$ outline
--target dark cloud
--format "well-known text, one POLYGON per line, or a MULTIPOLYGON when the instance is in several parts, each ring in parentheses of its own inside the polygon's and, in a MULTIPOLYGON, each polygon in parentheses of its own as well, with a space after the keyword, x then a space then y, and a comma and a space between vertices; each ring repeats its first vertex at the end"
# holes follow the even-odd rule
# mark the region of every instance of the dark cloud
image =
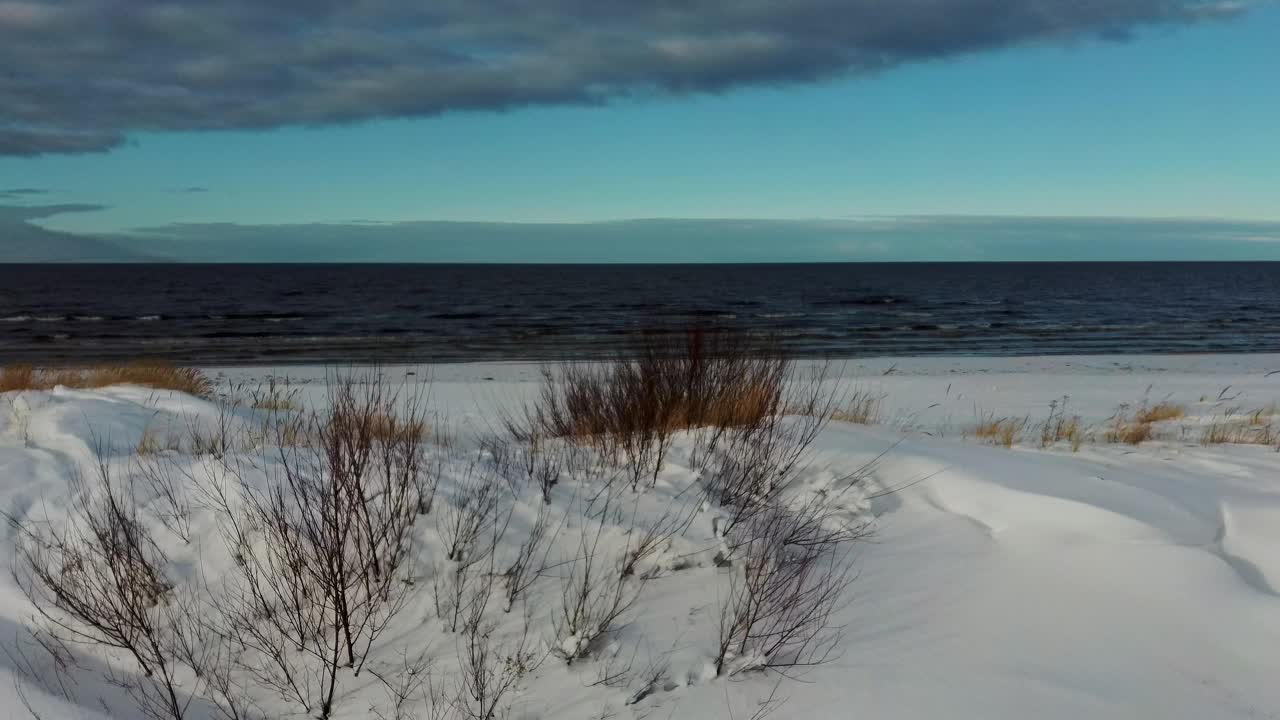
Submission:
POLYGON ((109 241, 98 238, 51 230, 32 223, 31 221, 66 213, 103 210, 104 206, 88 204, 61 204, 40 206, 0 206, 0 262, 89 262, 134 261, 143 259, 140 254, 127 250, 109 241))
POLYGON ((187 194, 196 194, 209 192, 208 188, 200 186, 188 186, 177 190, 177 192, 187 194))
POLYGON ((120 145, 131 131, 248 128, 344 123, 378 117, 425 116, 453 110, 498 110, 534 104, 595 103, 634 94, 714 92, 745 85, 807 82, 842 74, 875 72, 905 62, 946 57, 1027 42, 1064 40, 1085 36, 1122 38, 1138 26, 1194 22, 1239 13, 1249 0, 651 0, 222 0, 0 0, 0 154, 27 155, 105 151, 120 145))
POLYGON ((40 188, 21 187, 23 188, 0 188, 0 201, 7 200, 22 200, 33 197, 46 195, 52 192, 48 189, 40 188))

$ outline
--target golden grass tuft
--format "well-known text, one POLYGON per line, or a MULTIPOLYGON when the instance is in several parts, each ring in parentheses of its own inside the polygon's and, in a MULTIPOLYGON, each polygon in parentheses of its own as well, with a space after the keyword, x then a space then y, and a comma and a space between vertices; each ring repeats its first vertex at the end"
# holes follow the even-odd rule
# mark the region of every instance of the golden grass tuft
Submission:
POLYGON ((0 392, 46 390, 61 386, 77 389, 93 389, 124 384, 143 386, 159 390, 170 390, 207 398, 213 394, 213 382, 200 370, 193 368, 181 368, 158 362, 140 362, 123 365, 80 368, 39 369, 26 365, 11 365, 0 369, 0 392))
POLYGON ((1107 428, 1103 436, 1105 443, 1120 443, 1135 446, 1152 439, 1155 434, 1151 423, 1132 421, 1121 416, 1117 416, 1107 428))
POLYGON ((36 370, 30 365, 11 365, 0 368, 0 392, 6 392, 35 389, 36 381, 36 370))
POLYGON ((1147 424, 1183 418, 1185 414, 1185 408, 1180 405, 1165 401, 1152 406, 1142 406, 1135 413, 1133 421, 1140 424, 1147 424))
POLYGON ((1021 439, 1021 435, 1027 424, 1027 420, 1023 418, 997 418, 993 416, 985 416, 973 430, 974 436, 990 444, 1006 448, 1010 448, 1021 439))

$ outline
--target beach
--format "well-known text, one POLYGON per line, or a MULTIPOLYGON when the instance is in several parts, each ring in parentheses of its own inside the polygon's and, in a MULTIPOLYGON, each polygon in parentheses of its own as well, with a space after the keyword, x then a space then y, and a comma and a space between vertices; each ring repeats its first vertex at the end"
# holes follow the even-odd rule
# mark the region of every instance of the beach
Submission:
MULTIPOLYGON (((492 611, 494 638, 546 659, 522 674, 503 705, 516 718, 745 718, 771 707, 775 717, 973 718, 1263 718, 1280 706, 1280 554, 1280 454, 1271 423, 1280 428, 1280 355, 1205 355, 885 358, 797 364, 841 397, 870 403, 855 423, 836 418, 819 433, 793 487, 795 498, 824 497, 845 521, 868 532, 848 547, 852 573, 846 594, 826 625, 834 649, 823 663, 776 672, 752 672, 749 658, 738 658, 740 672, 716 672, 718 613, 728 587, 714 506, 686 503, 699 478, 694 433, 678 433, 649 491, 620 493, 621 515, 659 525, 671 508, 688 508, 689 524, 643 561, 644 588, 613 630, 575 661, 576 649, 555 620, 562 597, 552 570, 512 612, 492 611), (1145 412, 1152 417, 1137 444, 1119 433, 1145 412)), ((18 522, 66 520, 74 511, 71 476, 90 471, 100 457, 125 473, 147 435, 196 476, 204 459, 168 435, 218 423, 232 388, 259 388, 274 380, 298 407, 323 406, 338 375, 369 369, 299 366, 207 368, 219 391, 210 400, 132 386, 5 393, 0 405, 0 504, 18 522)), ((476 448, 540 392, 541 367, 531 362, 378 367, 387 385, 419 398, 451 448, 476 448)), ((429 587, 439 571, 440 514, 468 482, 464 457, 428 440, 428 456, 443 458, 433 514, 420 518, 415 537, 417 587, 375 646, 383 670, 410 656, 427 658, 441 679, 456 673, 460 634, 447 631, 429 587)), ((44 717, 129 717, 125 695, 87 671, 69 696, 39 681, 39 659, 20 638, 33 610, 10 572, 0 573, 1 702, 10 709, 26 702, 44 717)), ((168 561, 168 578, 179 588, 234 572, 214 517, 194 504, 185 541, 153 521, 152 530, 168 561)), ((546 506, 564 529, 548 546, 571 557, 592 517, 575 511, 589 483, 566 479, 543 502, 528 488, 516 490, 501 551, 514 551, 546 506)), ((364 717, 387 704, 387 689, 365 674, 343 680, 336 717, 364 717)), ((627 548, 635 525, 609 522, 601 546, 627 548)), ((119 654, 78 647, 82 664, 112 662, 131 673, 119 654)), ((19 534, 11 526, 0 552, 6 564, 16 563, 19 534)), ((276 698, 260 696, 261 709, 282 715, 298 712, 276 698)), ((197 717, 214 716, 214 708, 197 706, 197 717)))

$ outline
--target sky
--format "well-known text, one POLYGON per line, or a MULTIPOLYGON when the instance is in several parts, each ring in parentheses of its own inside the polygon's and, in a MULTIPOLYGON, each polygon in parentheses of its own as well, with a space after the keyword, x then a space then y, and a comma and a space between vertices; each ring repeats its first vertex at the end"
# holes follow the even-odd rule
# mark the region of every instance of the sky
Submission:
POLYGON ((1280 259, 1280 91, 1280 5, 1268 2, 1205 0, 747 0, 648 4, 547 0, 533 6, 508 0, 362 1, 0 0, 0 88, 0 227, 31 247, 93 237, 143 255, 232 259, 264 243, 301 248, 299 259, 328 259, 382 236, 408 247, 416 230, 437 245, 459 238, 441 257, 487 259, 645 259, 646 233, 670 233, 673 220, 717 220, 716 235, 740 233, 742 220, 783 221, 757 227, 737 256, 730 241, 700 259, 1088 259, 1094 257, 1280 259), (594 224, 602 241, 546 231, 505 256, 489 230, 494 223, 594 224), (960 218, 1003 218, 1001 228, 1039 237, 1023 247, 955 225, 960 218), (1125 248, 1109 247, 1135 220, 1148 221, 1125 248), (622 233, 612 221, 662 218, 622 233), (794 241, 804 236, 804 253, 769 247, 794 241), (298 241, 323 225, 325 243, 298 241))

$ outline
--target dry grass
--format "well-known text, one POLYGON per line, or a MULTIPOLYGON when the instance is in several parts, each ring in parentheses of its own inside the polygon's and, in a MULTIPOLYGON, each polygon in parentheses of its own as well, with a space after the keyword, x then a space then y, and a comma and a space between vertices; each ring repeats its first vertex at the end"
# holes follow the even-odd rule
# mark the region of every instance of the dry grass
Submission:
POLYGON ((1045 421, 1039 425, 1040 447, 1046 449, 1060 442, 1065 441, 1069 443, 1072 452, 1078 452, 1085 438, 1085 433, 1080 416, 1076 415, 1069 415, 1067 411, 1069 398, 1065 396, 1050 403, 1049 415, 1045 421))
POLYGON ((1136 446, 1155 438, 1155 423, 1181 418, 1185 415, 1185 410, 1182 406, 1163 401, 1155 405, 1149 405, 1144 401, 1130 413, 1131 405, 1121 404, 1108 422, 1102 437, 1104 442, 1112 444, 1124 444, 1136 446))
POLYGON ((7 392, 34 389, 37 383, 35 369, 27 365, 12 365, 0 368, 0 392, 7 392))
POLYGON ((544 370, 543 390, 538 401, 524 410, 523 417, 507 418, 506 426, 514 437, 617 438, 649 434, 663 435, 677 430, 701 427, 746 427, 789 410, 786 388, 789 363, 785 358, 764 351, 748 337, 695 330, 677 338, 646 339, 611 362, 595 364, 566 364, 544 370))
POLYGON ((291 387, 287 378, 281 379, 269 377, 265 383, 250 391, 248 401, 249 406, 254 409, 272 412, 295 412, 303 409, 299 401, 299 389, 291 387))
POLYGON ((1136 446, 1153 438, 1154 434, 1152 423, 1137 422, 1118 414, 1108 426, 1103 436, 1104 441, 1108 443, 1121 443, 1136 446))
POLYGON ((832 415, 833 420, 847 423, 865 425, 877 424, 881 419, 884 396, 859 390, 854 392, 842 408, 836 410, 832 415))
POLYGON ((990 444, 1006 448, 1010 448, 1020 440, 1027 424, 1027 418, 999 418, 989 415, 982 418, 973 431, 974 436, 990 444))
POLYGON ((1257 409, 1249 414, 1248 423, 1253 426, 1267 426, 1271 424, 1273 418, 1277 412, 1277 407, 1274 403, 1267 406, 1257 409))
POLYGON ((150 428, 146 428, 143 432, 135 449, 135 453, 140 456, 154 455, 164 451, 165 447, 161 442, 158 434, 150 428))
POLYGON ((82 368, 39 369, 26 365, 11 365, 0 369, 0 392, 42 390, 48 390, 60 386, 78 389, 93 389, 122 384, 137 385, 160 390, 170 390, 206 398, 212 396, 213 384, 202 371, 192 368, 181 368, 157 362, 140 362, 125 365, 82 368))
POLYGON ((1147 424, 1177 419, 1185 417, 1185 410, 1183 406, 1166 401, 1150 406, 1144 405, 1138 408, 1133 417, 1134 422, 1140 424, 1147 424))
POLYGON ((1047 448, 1059 442, 1068 442, 1073 452, 1078 451, 1083 443, 1085 435, 1083 430, 1081 417, 1074 416, 1056 417, 1041 426, 1041 448, 1047 448))
POLYGON ((1199 441, 1204 445, 1235 444, 1274 446, 1280 451, 1280 430, 1277 430, 1272 418, 1275 413, 1275 406, 1271 405, 1248 413, 1238 414, 1235 409, 1228 411, 1222 419, 1216 420, 1205 428, 1199 441))
POLYGON ((381 412, 372 415, 368 420, 370 425, 369 432, 374 440, 386 444, 391 444, 401 440, 406 440, 415 444, 423 442, 428 439, 430 433, 425 419, 416 416, 404 419, 381 412))

